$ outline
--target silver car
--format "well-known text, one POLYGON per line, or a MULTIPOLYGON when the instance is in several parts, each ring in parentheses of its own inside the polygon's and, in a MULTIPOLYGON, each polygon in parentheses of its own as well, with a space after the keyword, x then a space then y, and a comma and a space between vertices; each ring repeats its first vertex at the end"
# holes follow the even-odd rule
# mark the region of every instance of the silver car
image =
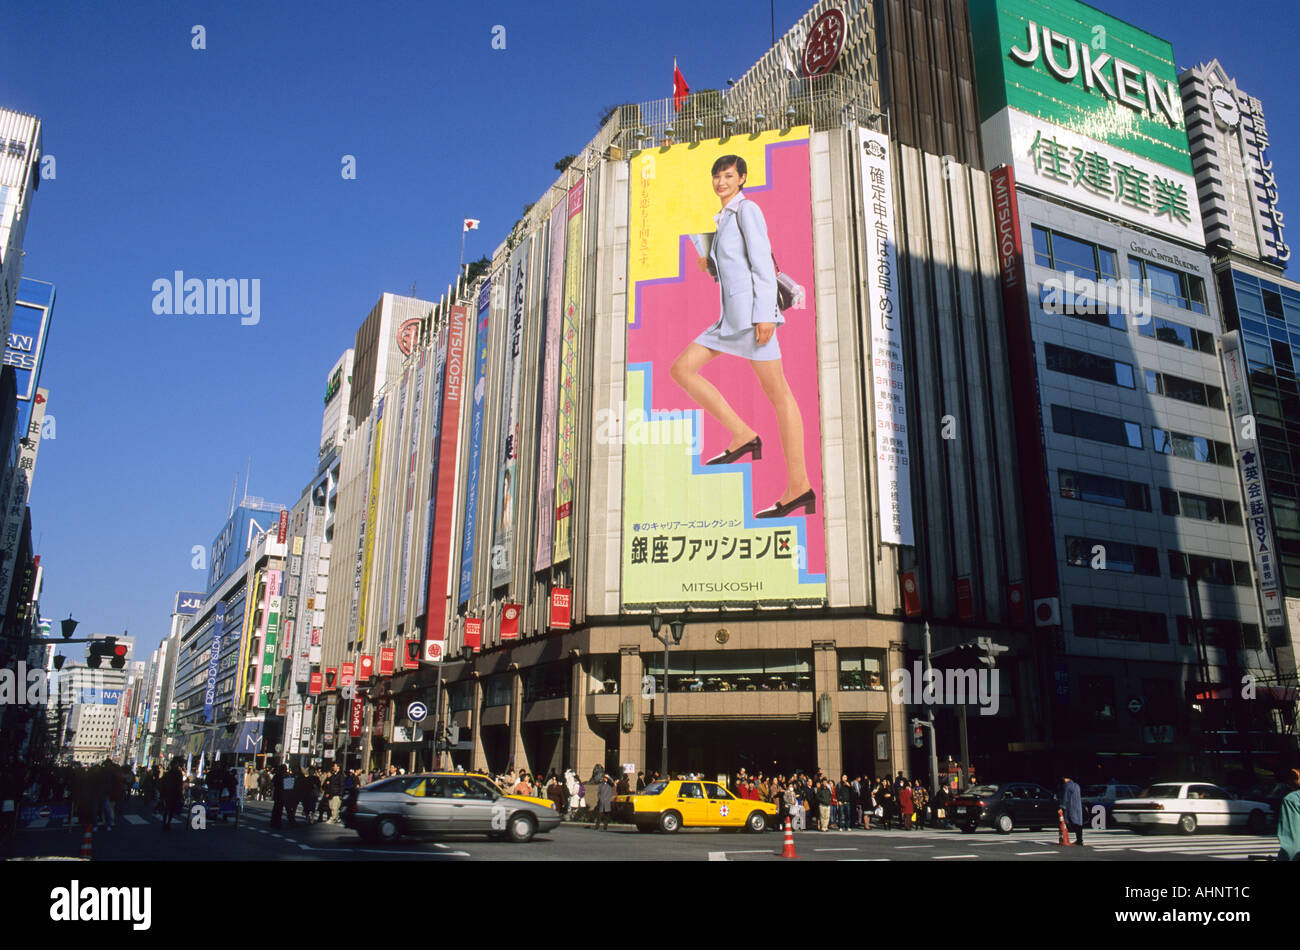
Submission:
POLYGON ((407 775, 380 781, 361 788, 344 815, 345 824, 354 829, 365 839, 391 843, 403 835, 425 835, 485 833, 492 838, 507 838, 516 842, 527 842, 538 832, 548 832, 561 823, 561 817, 550 803, 540 799, 506 795, 485 776, 473 773, 436 772, 407 775))

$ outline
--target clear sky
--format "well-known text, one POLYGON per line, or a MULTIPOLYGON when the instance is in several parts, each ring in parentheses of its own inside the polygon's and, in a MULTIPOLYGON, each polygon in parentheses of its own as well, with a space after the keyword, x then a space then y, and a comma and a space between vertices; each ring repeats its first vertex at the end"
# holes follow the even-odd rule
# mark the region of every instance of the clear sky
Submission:
MULTIPOLYGON (((326 374, 382 291, 436 298, 454 276, 464 215, 483 220, 466 244, 466 260, 491 253, 520 214, 555 179, 554 162, 587 143, 605 106, 669 96, 674 55, 693 88, 725 87, 768 49, 769 3, 529 3, 145 2, 98 4, 45 1, 6 4, 0 19, 0 105, 43 118, 45 154, 55 156, 57 176, 36 193, 26 237, 25 276, 56 283, 58 299, 41 382, 49 390, 57 437, 41 446, 32 498, 34 535, 46 569, 42 614, 82 620, 81 632, 134 634, 139 658, 163 637, 176 589, 203 589, 207 573, 191 569, 192 548, 210 545, 227 514, 233 482, 253 460, 249 493, 291 507, 314 471, 326 374), (260 323, 246 327, 237 316, 155 316, 152 283, 178 270, 188 277, 261 279, 260 323), (191 49, 195 24, 206 28, 206 50, 191 49), (356 180, 341 177, 345 155, 356 157, 356 180), (505 26, 505 50, 491 48, 496 25, 505 26)), ((1266 108, 1283 210, 1300 207, 1300 125, 1293 106, 1300 5, 1294 2, 1101 0, 1093 5, 1173 42, 1179 68, 1216 57, 1266 108)), ((779 36, 812 4, 777 0, 774 15, 779 36)), ((1300 246, 1300 217, 1291 242, 1300 246)))

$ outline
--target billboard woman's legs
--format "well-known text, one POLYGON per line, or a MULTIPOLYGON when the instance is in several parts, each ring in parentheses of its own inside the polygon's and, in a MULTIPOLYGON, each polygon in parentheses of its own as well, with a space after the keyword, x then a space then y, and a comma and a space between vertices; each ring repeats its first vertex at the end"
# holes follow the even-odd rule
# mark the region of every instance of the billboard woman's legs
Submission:
MULTIPOLYGON (((743 421, 713 384, 699 374, 702 367, 721 354, 693 341, 683 349, 670 368, 670 376, 687 394, 693 401, 728 430, 732 437, 727 451, 735 450, 754 439, 757 433, 743 421)), ((800 437, 800 450, 802 458, 802 437, 800 437)))
POLYGON ((787 470, 787 486, 778 503, 784 505, 810 491, 811 486, 806 466, 804 443, 804 431, 799 407, 783 372, 782 360, 750 361, 758 380, 776 412, 779 434, 787 470))

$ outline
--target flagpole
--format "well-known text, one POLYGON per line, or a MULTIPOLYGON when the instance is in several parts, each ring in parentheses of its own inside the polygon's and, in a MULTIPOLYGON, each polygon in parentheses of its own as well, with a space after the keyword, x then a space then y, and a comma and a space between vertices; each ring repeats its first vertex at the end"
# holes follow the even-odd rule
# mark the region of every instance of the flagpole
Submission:
POLYGON ((460 256, 460 261, 458 267, 458 279, 463 270, 463 264, 464 248, 466 228, 464 216, 463 218, 462 223, 462 232, 460 256))

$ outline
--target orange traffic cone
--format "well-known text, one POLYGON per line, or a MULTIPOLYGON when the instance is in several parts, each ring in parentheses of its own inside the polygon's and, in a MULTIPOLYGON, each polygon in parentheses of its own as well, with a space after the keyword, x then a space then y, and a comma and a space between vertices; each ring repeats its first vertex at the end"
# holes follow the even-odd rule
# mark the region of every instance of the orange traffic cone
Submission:
POLYGON ((787 858, 797 858, 798 856, 795 850, 791 819, 788 816, 785 825, 785 829, 784 846, 780 857, 787 858))
POLYGON ((88 823, 85 827, 79 853, 80 858, 88 860, 92 858, 92 834, 91 827, 88 823))
POLYGON ((1058 846, 1072 846, 1069 836, 1069 832, 1064 819, 1063 810, 1058 809, 1059 825, 1059 833, 1058 846))

